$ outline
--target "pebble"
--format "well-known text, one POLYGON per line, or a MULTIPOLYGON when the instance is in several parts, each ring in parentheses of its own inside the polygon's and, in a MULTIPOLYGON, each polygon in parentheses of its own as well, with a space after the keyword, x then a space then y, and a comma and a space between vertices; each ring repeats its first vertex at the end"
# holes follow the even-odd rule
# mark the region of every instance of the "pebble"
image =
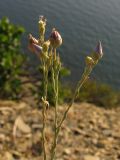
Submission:
POLYGON ((100 160, 100 158, 96 156, 86 155, 84 156, 84 160, 100 160))

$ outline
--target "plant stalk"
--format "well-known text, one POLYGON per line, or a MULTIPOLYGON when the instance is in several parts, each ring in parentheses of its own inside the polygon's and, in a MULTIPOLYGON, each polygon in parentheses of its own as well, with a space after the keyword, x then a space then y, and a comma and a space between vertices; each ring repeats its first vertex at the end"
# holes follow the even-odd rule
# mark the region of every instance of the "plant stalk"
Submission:
POLYGON ((56 87, 55 92, 56 90, 55 97, 55 118, 54 122, 55 120, 54 125, 54 140, 53 145, 51 151, 51 160, 54 160, 56 155, 56 151, 57 139, 58 135, 57 137, 57 119, 58 117, 57 112, 58 98, 58 75, 56 75, 55 82, 56 86, 55 84, 56 87))
MULTIPOLYGON (((57 125, 58 116, 57 112, 58 100, 58 91, 59 93, 58 88, 59 88, 58 84, 59 72, 59 68, 57 71, 53 66, 52 68, 52 75, 53 87, 55 98, 55 104, 54 108, 55 106, 54 119, 54 136, 53 145, 51 151, 51 156, 50 160, 55 160, 56 158, 56 153, 57 139, 58 135, 57 137, 57 131, 58 123, 57 125)), ((56 56, 56 49, 55 51, 55 55, 53 56, 56 56)))
MULTIPOLYGON (((47 104, 43 103, 43 107, 42 114, 43 120, 42 135, 42 142, 43 148, 44 160, 46 160, 47 156, 46 158, 46 150, 45 143, 46 139, 45 141, 45 135, 46 121, 46 105, 47 104)), ((48 79, 48 72, 47 67, 44 61, 43 64, 43 80, 44 84, 42 85, 44 85, 44 89, 43 98, 46 102, 47 99, 47 93, 48 79)))
MULTIPOLYGON (((64 121, 66 118, 68 112, 72 106, 75 100, 75 99, 78 95, 81 88, 88 78, 90 73, 91 73, 91 72, 93 68, 94 67, 90 67, 88 68, 86 67, 81 79, 78 83, 77 85, 72 99, 71 102, 64 113, 64 114, 58 125, 56 129, 56 139, 57 139, 62 125, 64 121)), ((55 158, 51 159, 51 160, 55 160, 53 159, 55 158)))
POLYGON ((68 112, 74 103, 75 99, 78 95, 81 88, 88 78, 90 73, 91 73, 91 72, 93 68, 92 66, 88 66, 90 67, 86 67, 81 79, 78 83, 77 85, 72 99, 71 102, 64 113, 64 114, 57 128, 57 135, 58 135, 60 130, 63 123, 66 118, 68 112))

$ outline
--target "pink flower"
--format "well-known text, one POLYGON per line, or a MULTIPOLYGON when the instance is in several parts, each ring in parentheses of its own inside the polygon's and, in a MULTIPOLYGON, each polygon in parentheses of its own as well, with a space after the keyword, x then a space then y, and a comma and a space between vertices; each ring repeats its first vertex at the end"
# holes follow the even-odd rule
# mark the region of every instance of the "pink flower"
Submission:
POLYGON ((28 48, 31 52, 35 53, 39 58, 40 54, 41 52, 42 54, 42 48, 39 44, 37 39, 35 39, 30 33, 29 37, 29 41, 28 48))

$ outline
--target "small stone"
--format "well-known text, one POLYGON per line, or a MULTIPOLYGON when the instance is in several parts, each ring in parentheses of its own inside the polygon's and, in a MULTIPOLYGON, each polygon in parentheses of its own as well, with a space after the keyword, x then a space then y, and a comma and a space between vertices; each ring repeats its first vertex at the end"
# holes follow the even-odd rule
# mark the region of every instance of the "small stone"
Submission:
POLYGON ((67 147, 64 151, 65 154, 69 155, 71 152, 72 151, 68 148, 67 147))
POLYGON ((5 152, 5 154, 4 159, 7 160, 13 160, 13 157, 11 153, 9 152, 5 152))
POLYGON ((86 135, 86 132, 78 128, 73 128, 73 132, 76 136, 81 135, 86 135))
POLYGON ((111 136, 112 136, 112 131, 108 129, 104 129, 106 130, 103 130, 103 135, 108 136, 106 137, 111 136))
POLYGON ((105 148, 105 144, 102 142, 98 142, 96 145, 97 148, 105 148))
POLYGON ((86 155, 84 156, 84 160, 100 160, 100 158, 96 156, 86 155))
POLYGON ((94 138, 93 140, 92 138, 92 142, 95 146, 98 142, 98 140, 94 138))
POLYGON ((0 134, 0 141, 5 141, 6 138, 4 134, 0 134))

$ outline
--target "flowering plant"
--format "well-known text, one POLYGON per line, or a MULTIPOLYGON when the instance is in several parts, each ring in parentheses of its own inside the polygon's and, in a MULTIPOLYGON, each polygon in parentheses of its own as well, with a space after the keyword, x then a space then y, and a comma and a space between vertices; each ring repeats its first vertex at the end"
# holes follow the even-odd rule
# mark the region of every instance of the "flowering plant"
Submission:
POLYGON ((46 118, 47 106, 49 106, 49 103, 47 99, 48 85, 48 72, 50 71, 52 75, 52 84, 53 88, 55 105, 54 110, 54 133, 53 142, 50 153, 50 160, 55 160, 56 158, 56 149, 58 136, 62 125, 66 117, 69 110, 72 106, 76 97, 78 96, 80 90, 83 85, 87 80, 90 74, 95 66, 102 57, 103 55, 101 42, 99 41, 97 46, 95 50, 88 56, 85 59, 85 67, 81 78, 78 82, 73 96, 71 101, 60 120, 58 120, 58 113, 57 109, 58 105, 58 96, 59 92, 58 88, 59 74, 62 66, 59 54, 57 52, 57 48, 61 46, 62 44, 62 38, 59 32, 54 28, 53 29, 49 38, 46 42, 44 39, 47 19, 43 16, 41 16, 38 23, 39 25, 39 39, 34 38, 30 33, 29 38, 29 43, 28 48, 37 55, 41 62, 41 66, 43 70, 43 78, 44 88, 42 100, 43 105, 42 114, 43 119, 42 136, 42 142, 43 148, 44 160, 46 160, 47 159, 46 150, 45 127, 46 129, 46 118))

